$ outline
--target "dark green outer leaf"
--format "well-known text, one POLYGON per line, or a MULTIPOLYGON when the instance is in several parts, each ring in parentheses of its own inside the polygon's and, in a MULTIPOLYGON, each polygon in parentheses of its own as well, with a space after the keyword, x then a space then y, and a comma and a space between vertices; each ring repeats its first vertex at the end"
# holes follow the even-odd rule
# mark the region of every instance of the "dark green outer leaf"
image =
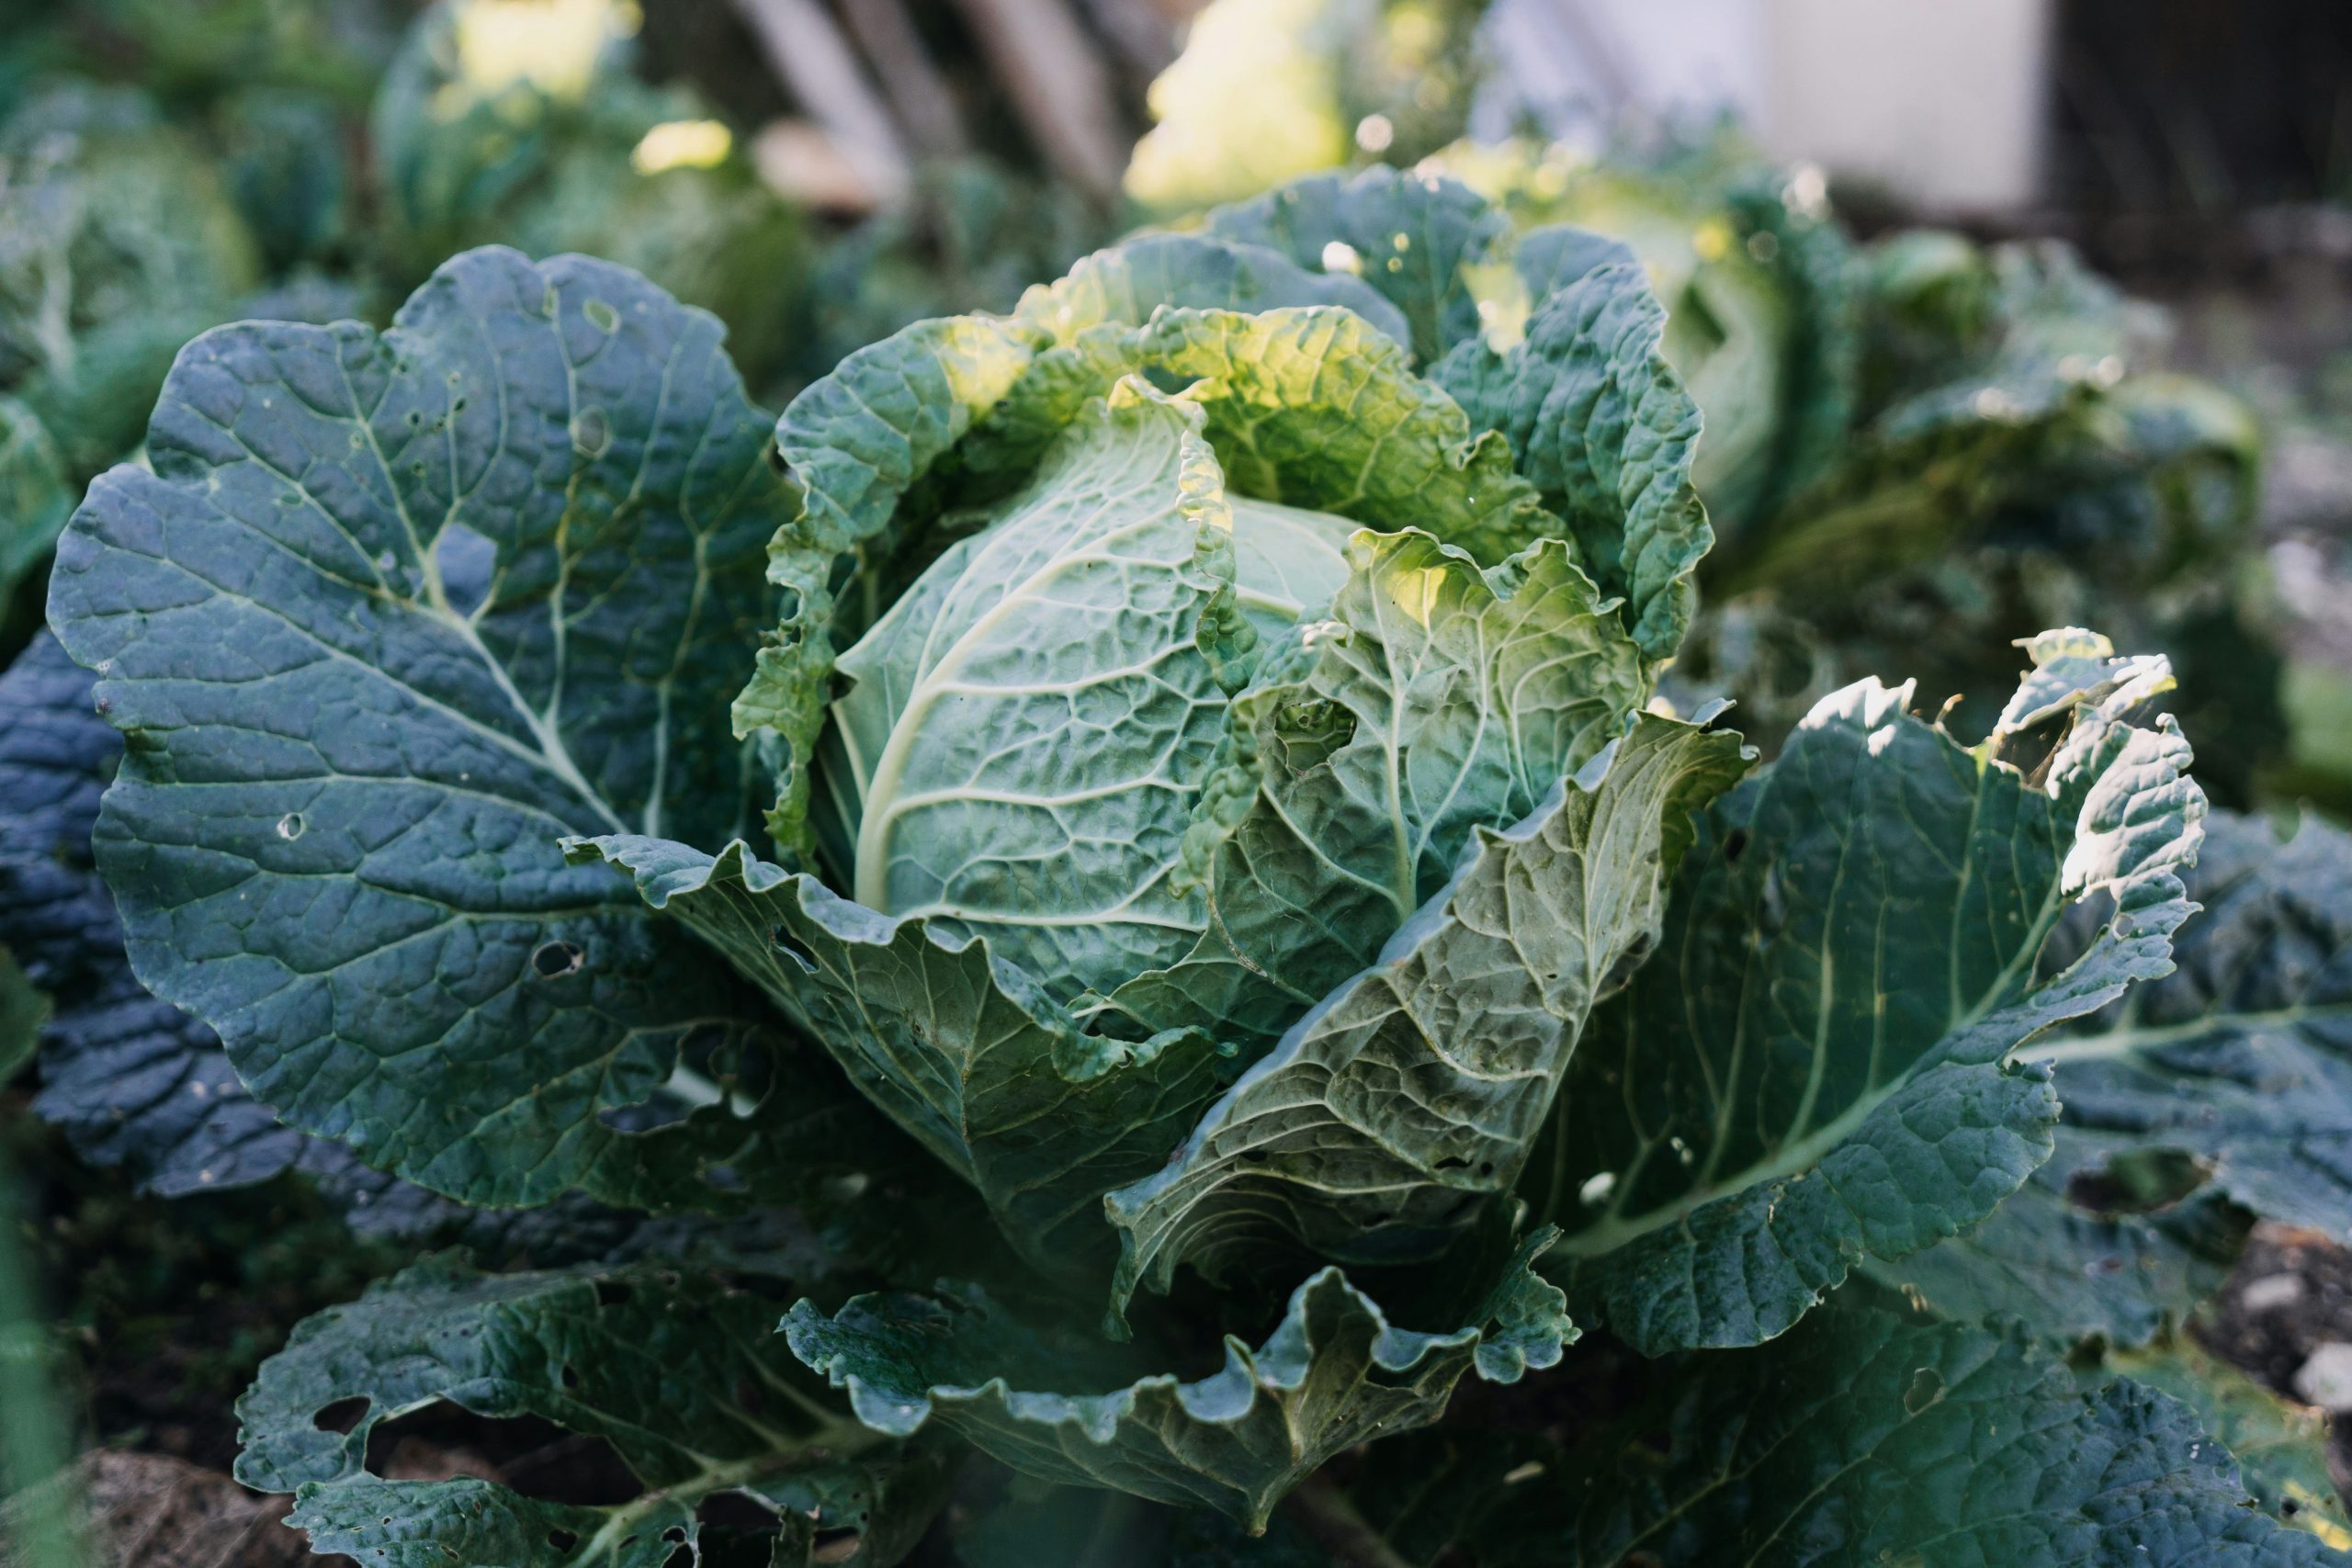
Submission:
POLYGON ((1862 1271, 1940 1316, 1969 1323, 1992 1315, 2014 1315, 2030 1332, 2061 1348, 2095 1336, 2114 1346, 2139 1347, 2185 1321, 2192 1310, 2222 1286, 2245 1241, 2250 1223, 2245 1213, 2210 1191, 2154 1213, 2106 1213, 2069 1194, 2070 1179, 2097 1167, 2096 1157, 2061 1122, 2053 1156, 1974 1229, 1897 1260, 1866 1258, 1862 1271))
POLYGON ((657 1566, 699 1533, 695 1506, 717 1492, 738 1492, 789 1520, 867 1532, 858 1562, 888 1564, 910 1547, 938 1501, 944 1473, 937 1458, 890 1450, 847 1416, 772 1334, 773 1306, 763 1298, 729 1290, 702 1272, 655 1268, 492 1276, 430 1260, 303 1323, 237 1405, 244 1441, 238 1478, 264 1491, 300 1491, 293 1525, 313 1531, 313 1550, 355 1551, 366 1562, 657 1566), (384 1483, 362 1468, 369 1435, 379 1424, 439 1401, 492 1418, 536 1416, 573 1432, 606 1438, 648 1490, 629 1503, 597 1508, 548 1503, 483 1482, 384 1483), (346 1434, 321 1427, 318 1413, 356 1399, 368 1404, 346 1434))
POLYGON ((299 1162, 313 1170, 349 1157, 282 1124, 247 1093, 209 1027, 147 992, 130 974, 114 900, 96 873, 90 842, 102 795, 122 752, 121 738, 92 707, 93 680, 44 632, 0 676, 0 938, 54 1005, 43 1033, 37 1114, 62 1129, 78 1156, 96 1164, 123 1166, 138 1187, 169 1196, 264 1180, 299 1162))
POLYGON ((848 1391, 858 1417, 880 1431, 903 1438, 935 1421, 1010 1465, 1049 1481, 1113 1487, 1164 1502, 1214 1507, 1260 1530, 1281 1496, 1329 1457, 1360 1442, 1434 1421, 1466 1372, 1504 1384, 1555 1363, 1576 1333, 1560 1310, 1559 1293, 1533 1274, 1529 1262, 1546 1238, 1539 1233, 1508 1259, 1493 1292, 1462 1329, 1435 1335, 1398 1329, 1336 1269, 1326 1269, 1297 1288, 1277 1329, 1256 1349, 1228 1336, 1224 1371, 1192 1383, 1160 1374, 1105 1394, 1035 1392, 1085 1382, 1090 1369, 1063 1347, 1017 1325, 974 1287, 946 1287, 932 1297, 898 1294, 857 1297, 830 1318, 804 1301, 784 1325, 796 1354, 848 1391))
POLYGON ((1731 784, 1746 763, 1737 738, 1647 716, 1521 822, 1502 832, 1481 829, 1455 874, 1389 942, 1374 964, 1317 1006, 1212 1109, 1164 1169, 1105 1200, 1123 1241, 1114 1314, 1140 1283, 1165 1292, 1180 1260, 1216 1278, 1261 1253, 1295 1246, 1340 1261, 1387 1264, 1442 1253, 1487 1199, 1515 1184, 1589 1012, 1657 940, 1667 880, 1690 840, 1690 810, 1731 784))
POLYGON ((2352 1526, 2347 1526, 2346 1505, 2329 1471, 2329 1416, 2280 1396, 2183 1335, 2142 1351, 2108 1356, 2095 1376, 2119 1376, 2182 1402, 2193 1414, 2199 1426, 2221 1443, 2240 1467, 2245 1487, 2267 1514, 2313 1534, 2340 1551, 2352 1550, 2352 1526))
POLYGON ((2188 751, 2168 719, 2142 731, 2122 717, 2156 682, 2142 680, 2080 711, 2040 786, 1903 712, 1910 691, 1864 682, 1819 705, 1773 766, 1710 813, 1673 896, 1661 952, 1621 998, 1600 1010, 1564 1086, 1550 1138, 1531 1165, 1529 1192, 1540 1213, 1571 1227, 1551 1263, 1577 1303, 1645 1351, 1757 1343, 1786 1329, 1863 1257, 1899 1258, 1975 1224, 2049 1156, 2057 1107, 2044 1070, 2012 1063, 2012 1051, 2041 1030, 2104 1007, 2130 984, 2167 971, 2170 935, 2189 911, 2177 874, 2195 852, 2204 800, 2183 774, 2188 751), (2111 897, 2116 911, 2072 965, 2037 978, 2043 945, 2068 903, 2111 897))
POLYGON ((2038 1357, 2023 1337, 1956 1325, 1917 1325, 1874 1310, 1819 1313, 1770 1348, 1692 1358, 1633 1416, 1562 1454, 1533 1443, 1504 1455, 1438 1434, 1376 1450, 1356 1493, 1357 1508, 1394 1543, 1397 1561, 1422 1568, 1452 1543, 1484 1568, 2291 1568, 2352 1563, 2312 1536, 2283 1528, 2251 1506, 2235 1465, 2180 1403, 2123 1381, 2083 1395, 2063 1366, 2038 1357), (1450 1538, 1418 1528, 1424 1516, 1462 1527, 1450 1538))
POLYGON ((2352 836, 2312 818, 2283 840, 2261 819, 2224 814, 2212 819, 2190 890, 2205 907, 2177 942, 2178 971, 2075 1031, 2040 1043, 2020 1055, 2052 1062, 2069 1130, 2095 1152, 2154 1147, 2181 1150, 2211 1164, 2214 1189, 2264 1218, 2341 1235, 2352 1231, 2352 836))
POLYGON ((764 1179, 784 1194, 818 1169, 786 1138, 880 1131, 813 1056, 787 1049, 748 989, 600 873, 565 867, 558 838, 630 826, 722 840, 746 815, 745 765, 717 718, 769 605, 759 555, 784 500, 713 319, 684 310, 630 273, 577 257, 537 265, 493 248, 453 260, 403 308, 392 331, 248 323, 210 333, 181 355, 149 432, 154 473, 124 466, 98 481, 61 547, 51 610, 62 641, 102 676, 96 699, 130 747, 98 825, 98 860, 121 905, 133 964, 158 993, 214 1024, 254 1091, 294 1126, 342 1138, 371 1162, 477 1203, 538 1202, 576 1185, 625 1204, 733 1203, 764 1179), (757 1106, 747 1119, 716 1107, 644 1137, 619 1131, 603 1114, 650 1101, 688 1048, 757 1106))

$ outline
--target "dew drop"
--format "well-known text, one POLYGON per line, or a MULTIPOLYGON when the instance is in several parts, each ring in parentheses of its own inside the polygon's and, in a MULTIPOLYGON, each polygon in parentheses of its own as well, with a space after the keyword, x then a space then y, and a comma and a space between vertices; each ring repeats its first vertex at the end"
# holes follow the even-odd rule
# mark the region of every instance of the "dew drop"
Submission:
POLYGON ((1612 1192, 1618 1179, 1615 1173, 1604 1171, 1587 1179, 1581 1186, 1578 1192, 1579 1202, 1586 1207, 1594 1207, 1605 1202, 1612 1192))
POLYGON ((289 812, 281 817, 276 824, 276 831, 280 838, 290 842, 300 839, 306 830, 307 824, 302 815, 297 812, 289 812))

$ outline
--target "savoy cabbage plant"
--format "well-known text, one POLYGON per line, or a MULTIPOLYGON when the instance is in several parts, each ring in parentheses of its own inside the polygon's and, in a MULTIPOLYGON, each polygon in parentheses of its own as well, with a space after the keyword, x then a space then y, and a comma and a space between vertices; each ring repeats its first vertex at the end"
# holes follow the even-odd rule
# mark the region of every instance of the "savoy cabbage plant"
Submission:
POLYGON ((1714 712, 1659 698, 1712 531, 1691 477, 1700 415, 1665 354, 1666 319, 1623 248, 1562 228, 1522 231, 1452 183, 1379 172, 1307 181, 1083 260, 1008 314, 924 321, 851 355, 775 419, 748 403, 716 323, 632 273, 482 248, 443 265, 384 330, 247 321, 181 354, 148 432, 148 465, 93 484, 60 546, 41 646, 10 677, 55 742, 0 743, 0 788, 54 788, 43 839, 0 868, 65 902, 96 896, 74 854, 101 779, 90 839, 131 964, 195 1021, 158 1059, 222 1052, 288 1161, 355 1179, 351 1156, 423 1202, 541 1211, 597 1232, 565 1262, 519 1271, 444 1254, 320 1316, 265 1367, 241 1405, 248 1484, 296 1495, 289 1523, 363 1562, 2333 1563, 2351 1560, 2289 1525, 2309 1467, 2244 1473, 2199 1424, 2224 1425, 2217 1382, 2169 1337, 2251 1215, 2341 1223, 2347 866, 2233 822, 2227 923, 2187 926, 2206 811, 2171 719, 2137 716, 2172 683, 2165 661, 2054 630, 1984 739, 1970 745, 1866 680, 1819 703, 1768 766, 1714 712), (461 1478, 388 1480, 369 1466, 383 1424, 443 1402, 608 1442, 640 1485, 596 1505, 461 1478), (2160 1154, 2201 1174, 2157 1198, 2105 1196, 2160 1154), (2123 1248, 2132 1291, 2088 1299, 2079 1284, 2123 1248), (2274 941, 2287 879, 2305 909, 2291 953, 2274 941), (2281 1084, 2317 1084, 2293 1126, 2270 1113, 2281 1084))

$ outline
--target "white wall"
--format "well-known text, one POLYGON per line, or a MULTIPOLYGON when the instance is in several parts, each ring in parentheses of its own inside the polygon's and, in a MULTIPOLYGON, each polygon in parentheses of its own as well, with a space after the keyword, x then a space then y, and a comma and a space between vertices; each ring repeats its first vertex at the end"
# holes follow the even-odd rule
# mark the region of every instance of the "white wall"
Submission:
POLYGON ((1473 131, 1496 135, 1529 109, 1556 134, 1595 141, 1627 113, 1662 118, 1726 108, 1750 126, 1774 155, 1879 178, 1929 207, 1960 211, 2019 205, 2036 197, 2047 93, 2050 0, 1498 0, 1488 17, 1488 39, 1508 80, 1500 101, 1481 104, 1473 131))
POLYGON ((1962 210, 2016 206, 2036 196, 2048 96, 2049 0, 1762 0, 1769 12, 1766 108, 1756 130, 1777 154, 1817 161, 1834 171, 1872 175, 1931 206, 1962 210))

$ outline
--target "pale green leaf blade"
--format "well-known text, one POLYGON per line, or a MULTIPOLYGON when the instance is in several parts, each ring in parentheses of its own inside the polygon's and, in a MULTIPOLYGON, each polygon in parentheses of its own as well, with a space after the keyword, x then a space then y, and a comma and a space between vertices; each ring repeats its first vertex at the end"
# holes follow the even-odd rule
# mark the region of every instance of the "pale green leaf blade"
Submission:
POLYGON ((775 451, 797 496, 797 512, 780 519, 768 544, 767 578, 785 591, 779 622, 731 708, 735 732, 775 737, 777 795, 767 826, 787 857, 809 852, 810 767, 831 692, 833 658, 876 619, 885 600, 881 580, 905 542, 893 528, 900 502, 1006 392, 1032 361, 1031 333, 1009 322, 975 315, 922 321, 856 353, 794 400, 775 426, 775 451))
POLYGON ((537 1203, 576 1187, 621 1204, 739 1203, 763 1179, 796 1191, 808 1141, 838 1149, 833 1130, 881 1131, 726 969, 599 871, 565 865, 560 837, 631 828, 723 840, 751 811, 743 758, 720 714, 772 602, 759 565, 785 498, 764 459, 765 419, 746 402, 712 318, 683 309, 628 272, 577 256, 538 265, 495 248, 452 260, 403 309, 391 331, 249 322, 208 333, 182 354, 149 430, 153 472, 125 465, 98 480, 60 547, 51 615, 68 651, 101 674, 96 701, 129 742, 96 837, 140 977, 218 1029, 246 1083, 290 1125, 348 1142, 371 1163, 476 1203, 537 1203), (664 1092, 683 1059, 757 1107, 750 1117, 664 1092), (626 1132, 607 1112, 664 1122, 626 1132))
POLYGON ((1349 274, 1325 271, 1318 261, 1305 266, 1263 245, 1204 233, 1176 232, 1141 234, 1076 262, 1062 279, 1031 288, 1021 302, 1016 314, 1066 344, 1084 330, 1108 321, 1141 326, 1160 308, 1204 309, 1252 312, 1290 306, 1331 305, 1348 309, 1398 343, 1409 345, 1409 328, 1400 311, 1370 285, 1349 274))
POLYGON ((1033 976, 991 957, 981 941, 937 937, 920 920, 896 921, 757 859, 739 841, 714 858, 672 841, 611 837, 571 844, 575 860, 606 861, 631 873, 649 907, 674 917, 758 986, 780 1010, 829 1049, 851 1080, 899 1125, 978 1190, 1005 1234, 1034 1266, 1058 1275, 1092 1266, 1111 1241, 1101 1223, 1100 1194, 1157 1166, 1216 1089, 1222 1057, 1206 1035, 1168 1032, 1136 1043, 1086 1034, 1033 976))
POLYGON ((860 1532, 858 1561, 884 1568, 910 1548, 942 1498, 946 1473, 938 1455, 899 1450, 860 1425, 773 1333, 774 1305, 695 1270, 648 1266, 493 1276, 435 1259, 379 1284, 358 1302, 311 1317, 264 1367, 237 1407, 244 1445, 236 1473, 247 1486, 300 1494, 291 1524, 311 1532, 313 1549, 396 1563, 500 1562, 521 1568, 654 1568, 699 1538, 696 1505, 724 1491, 766 1510, 788 1540, 816 1529, 860 1532), (634 1501, 600 1508, 544 1502, 486 1481, 386 1482, 365 1468, 369 1435, 382 1423, 443 1401, 491 1419, 534 1416, 581 1435, 605 1438, 647 1490, 634 1501), (321 1411, 366 1402, 347 1432, 320 1424, 321 1411))
POLYGON ((1208 939, 1170 968, 1141 975, 1111 995, 1106 1005, 1152 1029, 1204 1019, 1242 1037, 1271 1043, 1335 987, 1374 960, 1384 941, 1452 877, 1477 829, 1504 829, 1535 811, 1563 777, 1585 766, 1629 728, 1649 691, 1641 655, 1560 542, 1544 544, 1491 572, 1425 533, 1359 534, 1349 547, 1350 575, 1324 620, 1306 622, 1264 655, 1252 684, 1233 700, 1225 739, 1185 845, 1186 874, 1204 882, 1217 919, 1208 939))
POLYGON ((2170 935, 2188 912, 2178 873, 2195 855, 2204 800, 2184 775, 2188 751, 2168 719, 2143 730, 2125 721, 2136 687, 2082 710, 2035 782, 1904 712, 1909 693, 1863 682, 1819 705, 1772 767, 1711 812, 1673 897, 1659 957, 1593 1020, 1526 1188, 1538 1211, 1568 1231, 1550 1263, 1576 1303, 1645 1351, 1757 1343, 1786 1329, 1865 1256, 1897 1258, 1974 1225, 2049 1156, 2057 1107, 2045 1070, 2015 1063, 2011 1053, 2041 1031, 2112 1002, 2130 984, 2167 971, 2170 935), (2115 908, 2073 963, 2050 974, 2037 968, 2066 907, 2088 898, 2115 908))
POLYGON ((1029 485, 1005 503, 988 531, 936 565, 837 664, 853 683, 835 705, 837 792, 859 804, 842 838, 854 843, 853 893, 867 908, 927 921, 942 938, 987 937, 993 955, 1020 965, 1064 999, 1180 956, 1208 924, 1204 899, 1173 885, 1189 805, 1221 728, 1237 639, 1250 637, 1235 602, 1233 521, 1196 404, 1161 395, 1128 380, 1058 440, 1029 485))
POLYGON ((1365 319, 1341 308, 1308 305, 1243 311, 1205 308, 1166 308, 1139 326, 1108 323, 1080 333, 1074 342, 1044 350, 957 456, 985 473, 1023 471, 1092 399, 1105 395, 1121 376, 1144 373, 1184 384, 1207 414, 1207 434, 1234 495, 1332 513, 1386 533, 1417 527, 1469 551, 1488 566, 1561 531, 1530 484, 1514 470, 1509 442, 1475 425, 1444 389, 1414 372, 1409 353, 1365 319))
POLYGON ((974 1287, 944 1286, 930 1297, 902 1293, 856 1297, 831 1317, 804 1301, 784 1325, 796 1355, 845 1389, 859 1417, 880 1432, 905 1438, 933 1422, 1014 1468, 1052 1482, 1115 1488, 1166 1503, 1216 1508, 1260 1530, 1283 1495, 1329 1458, 1361 1442, 1435 1421, 1465 1374, 1505 1384, 1555 1362, 1575 1336, 1555 1292, 1529 1267, 1541 1235, 1509 1258, 1487 1298, 1461 1327, 1431 1334, 1397 1327, 1337 1269, 1325 1269, 1295 1290, 1281 1322, 1259 1346, 1227 1336, 1223 1371, 1194 1382, 1157 1374, 1098 1393, 1107 1372, 1070 1345, 1023 1326, 974 1287))
POLYGON ((1214 1106, 1164 1169, 1110 1196, 1107 1208, 1123 1238, 1114 1313, 1140 1283, 1165 1292, 1180 1261, 1217 1279, 1261 1256, 1297 1247, 1343 1262, 1388 1264, 1442 1254, 1489 1200, 1515 1184, 1589 1012, 1651 949, 1662 919, 1666 880, 1690 839, 1690 812, 1735 783, 1745 762, 1737 737, 1647 716, 1581 776, 1560 783, 1527 818, 1502 831, 1483 829, 1452 880, 1396 932, 1372 966, 1313 1009, 1214 1106))

